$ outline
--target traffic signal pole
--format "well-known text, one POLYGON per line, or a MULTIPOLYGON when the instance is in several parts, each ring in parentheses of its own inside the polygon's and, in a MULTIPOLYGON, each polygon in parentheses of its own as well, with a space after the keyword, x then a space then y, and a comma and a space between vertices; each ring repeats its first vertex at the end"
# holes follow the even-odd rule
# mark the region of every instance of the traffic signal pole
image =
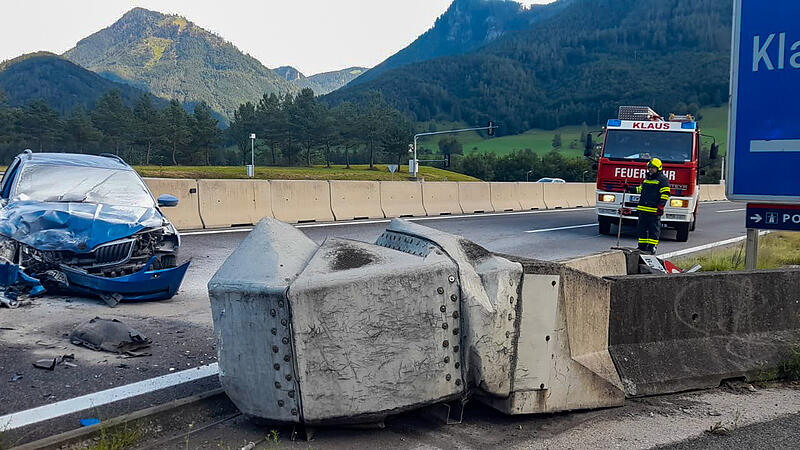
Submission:
MULTIPOLYGON (((418 171, 419 161, 417 157, 417 152, 418 140, 420 137, 468 132, 473 131, 488 131, 488 136, 494 136, 494 129, 500 128, 490 121, 487 127, 478 127, 461 129, 422 133, 416 134, 414 137, 413 152, 413 167, 412 176, 416 179, 418 175, 418 171)), ((426 160, 422 162, 442 162, 442 160, 426 160)))

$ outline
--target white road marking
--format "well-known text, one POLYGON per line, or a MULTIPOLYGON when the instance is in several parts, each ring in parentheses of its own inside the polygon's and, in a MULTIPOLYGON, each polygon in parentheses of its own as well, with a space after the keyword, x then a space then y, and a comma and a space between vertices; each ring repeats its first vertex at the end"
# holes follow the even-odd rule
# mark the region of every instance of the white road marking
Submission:
POLYGON ((5 415, 0 418, 0 430, 11 430, 39 423, 62 416, 123 400, 208 377, 218 375, 218 363, 211 364, 165 375, 110 389, 26 410, 5 415))
MULTIPOLYGON (((526 211, 478 214, 460 215, 451 215, 420 217, 408 217, 403 219, 411 221, 444 220, 482 218, 487 218, 505 216, 539 214, 563 212, 592 211, 596 208, 591 207, 589 208, 577 208, 544 210, 526 211)), ((318 228, 343 226, 365 224, 377 224, 390 223, 392 219, 377 219, 375 220, 362 220, 338 222, 320 223, 306 223, 294 225, 297 228, 318 228)), ((244 227, 242 228, 180 232, 181 236, 209 235, 218 234, 251 232, 254 227, 244 227)))
POLYGON ((555 228, 541 229, 526 231, 524 233, 539 233, 557 231, 574 229, 583 228, 594 227, 599 225, 596 222, 591 224, 587 224, 571 226, 559 227, 555 228))
POLYGON ((738 208, 740 209, 735 209, 725 210, 715 211, 718 213, 724 213, 737 212, 746 211, 746 208, 738 208))
MULTIPOLYGON (((715 242, 691 248, 676 251, 664 254, 658 255, 661 258, 665 259, 677 257, 710 249, 740 242, 746 240, 746 235, 715 242)), ((762 231, 759 233, 761 237, 769 233, 769 231, 762 231)))

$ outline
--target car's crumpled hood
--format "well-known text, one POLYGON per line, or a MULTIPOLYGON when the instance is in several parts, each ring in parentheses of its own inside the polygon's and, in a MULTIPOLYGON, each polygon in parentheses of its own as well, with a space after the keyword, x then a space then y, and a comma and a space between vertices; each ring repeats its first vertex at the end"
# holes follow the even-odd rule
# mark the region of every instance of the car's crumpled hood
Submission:
POLYGON ((30 201, 16 201, 10 203, 0 211, 0 234, 43 251, 63 250, 81 253, 90 251, 98 245, 128 237, 141 230, 162 226, 163 218, 156 208, 124 206, 115 206, 87 203, 57 203, 30 201))

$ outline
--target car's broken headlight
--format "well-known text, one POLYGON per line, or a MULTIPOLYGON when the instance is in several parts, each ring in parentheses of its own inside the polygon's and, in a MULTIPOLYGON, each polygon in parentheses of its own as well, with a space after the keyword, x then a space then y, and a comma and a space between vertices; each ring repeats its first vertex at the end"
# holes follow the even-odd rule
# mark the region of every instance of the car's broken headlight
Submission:
POLYGON ((0 263, 16 264, 18 259, 17 254, 19 248, 19 244, 14 240, 4 236, 0 235, 0 263))

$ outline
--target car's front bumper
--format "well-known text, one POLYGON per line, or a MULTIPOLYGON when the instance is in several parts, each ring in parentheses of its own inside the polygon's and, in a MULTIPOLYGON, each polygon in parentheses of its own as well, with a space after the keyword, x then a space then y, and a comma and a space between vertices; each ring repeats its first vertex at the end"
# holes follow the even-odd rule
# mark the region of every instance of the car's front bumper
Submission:
POLYGON ((114 278, 107 278, 93 275, 81 270, 66 266, 59 268, 67 275, 68 285, 66 290, 88 295, 100 296, 117 294, 121 296, 123 301, 138 301, 163 300, 171 298, 177 293, 190 263, 187 262, 175 268, 150 270, 157 257, 153 257, 141 270, 130 275, 114 278))

